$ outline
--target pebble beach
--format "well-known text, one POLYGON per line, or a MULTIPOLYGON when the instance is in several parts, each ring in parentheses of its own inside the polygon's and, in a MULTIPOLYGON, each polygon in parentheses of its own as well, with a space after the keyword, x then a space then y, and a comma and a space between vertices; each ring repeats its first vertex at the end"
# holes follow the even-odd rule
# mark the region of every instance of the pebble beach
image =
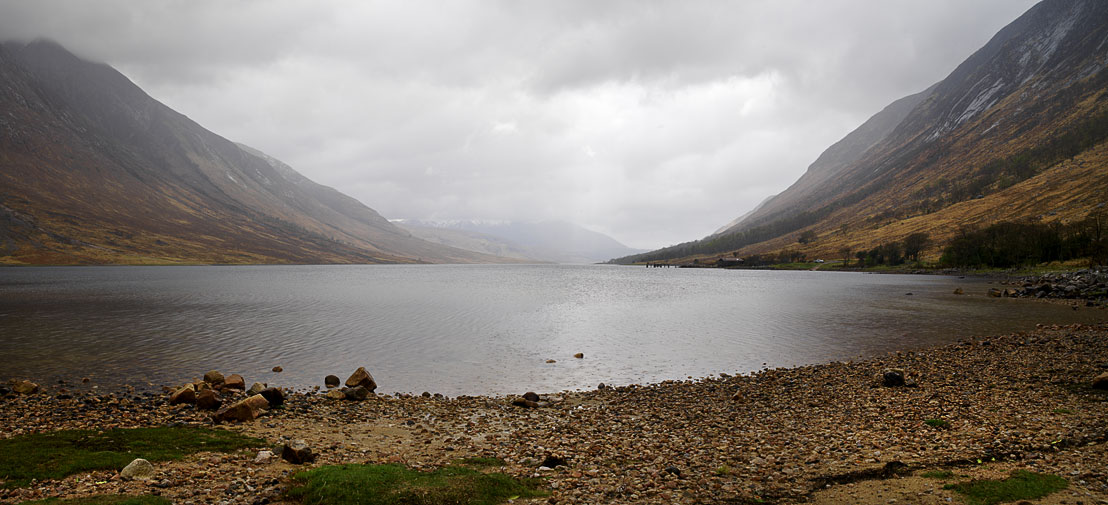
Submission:
MULTIPOLYGON (((161 495, 181 504, 243 504, 284 503, 290 475, 307 468, 336 463, 393 463, 428 470, 473 457, 498 458, 505 465, 490 470, 545 480, 550 495, 517 503, 960 503, 960 497, 923 473, 946 469, 969 479, 1002 476, 1015 469, 1056 474, 1069 480, 1069 488, 1034 503, 1108 504, 1108 391, 1096 388, 1093 381, 1108 370, 1108 325, 1041 326, 1031 332, 974 338, 956 344, 862 360, 762 371, 752 374, 547 394, 527 408, 518 397, 371 395, 363 401, 340 400, 315 392, 289 392, 281 407, 270 409, 252 421, 219 423, 217 427, 264 439, 270 446, 232 454, 200 453, 179 461, 156 463, 153 480, 124 480, 114 471, 92 472, 15 489, 0 489, 0 503, 112 493, 161 495), (313 463, 295 464, 259 452, 274 451, 293 440, 303 440, 317 456, 313 463), (904 384, 889 385, 884 379, 890 370, 903 375, 904 384)), ((61 429, 99 429, 177 425, 213 426, 213 414, 189 404, 170 405, 167 395, 125 389, 105 394, 76 379, 72 384, 45 385, 33 394, 10 393, 0 397, 0 438, 61 429)))

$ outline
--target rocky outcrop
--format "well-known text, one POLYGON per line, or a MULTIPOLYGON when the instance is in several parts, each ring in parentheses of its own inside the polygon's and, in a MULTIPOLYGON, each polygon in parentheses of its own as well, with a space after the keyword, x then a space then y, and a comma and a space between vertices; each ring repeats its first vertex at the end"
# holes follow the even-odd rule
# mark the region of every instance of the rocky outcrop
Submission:
POLYGON ((1072 272, 1056 273, 1027 277, 1009 283, 1017 286, 1004 290, 1003 295, 1009 297, 1055 298, 1062 299, 1082 299, 1097 303, 1103 303, 1108 297, 1108 268, 1100 267, 1093 269, 1085 269, 1072 272))

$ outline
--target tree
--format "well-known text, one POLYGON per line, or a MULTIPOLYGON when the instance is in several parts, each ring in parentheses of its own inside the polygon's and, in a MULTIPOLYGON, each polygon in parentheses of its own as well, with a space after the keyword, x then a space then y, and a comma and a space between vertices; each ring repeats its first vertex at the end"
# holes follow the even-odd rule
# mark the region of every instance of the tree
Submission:
POLYGON ((815 231, 811 230, 806 230, 799 235, 798 241, 802 244, 808 244, 815 241, 817 237, 815 231))
POLYGON ((850 261, 852 257, 853 252, 852 248, 848 246, 844 246, 839 251, 843 259, 844 266, 849 267, 850 261))
POLYGON ((918 262, 920 253, 924 250, 930 241, 928 233, 918 232, 906 237, 903 242, 904 256, 910 260, 918 262))

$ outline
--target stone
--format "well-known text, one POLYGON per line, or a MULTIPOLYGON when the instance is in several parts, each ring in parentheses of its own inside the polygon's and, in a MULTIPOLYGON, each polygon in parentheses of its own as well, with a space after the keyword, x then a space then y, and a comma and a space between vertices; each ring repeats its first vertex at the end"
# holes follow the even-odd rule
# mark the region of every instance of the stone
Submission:
POLYGON ((599 383, 597 387, 598 390, 603 390, 607 389, 607 385, 604 383, 599 383))
POLYGON ((663 470, 666 472, 675 476, 679 478, 681 477, 681 470, 675 466, 670 465, 672 466, 668 466, 663 470))
POLYGON ((283 372, 283 368, 280 366, 274 366, 272 369, 272 371, 278 373, 283 372))
POLYGON ((3 396, 8 394, 12 392, 12 390, 8 387, 4 386, 0 386, 0 396, 3 396))
POLYGON ((362 401, 367 399, 371 393, 370 390, 363 386, 355 386, 357 387, 348 388, 343 391, 345 395, 346 399, 356 401, 362 401))
POLYGON ((328 391, 325 395, 325 397, 330 399, 337 400, 344 400, 346 397, 344 391, 337 389, 333 389, 328 391))
POLYGON ((886 387, 898 387, 906 385, 905 375, 902 369, 886 369, 882 375, 882 385, 886 387))
POLYGON ((1095 377, 1092 382, 1092 387, 1096 389, 1108 390, 1108 371, 1095 377))
POLYGON ((270 404, 268 400, 263 396, 259 394, 250 396, 240 402, 245 403, 258 410, 267 410, 270 408, 270 404))
POLYGON ((269 403, 270 407, 275 407, 283 405, 285 398, 283 391, 277 388, 271 387, 267 387, 260 392, 260 395, 264 397, 269 403))
POLYGON ((20 394, 33 394, 39 391, 39 385, 28 380, 19 380, 10 382, 10 387, 13 392, 20 394))
POLYGON ((283 446, 281 458, 293 464, 300 464, 309 463, 315 460, 316 456, 303 440, 294 440, 283 446))
POLYGON ((576 353, 575 355, 574 353, 574 358, 578 359, 582 359, 584 358, 584 354, 582 353, 576 353))
POLYGON ((324 380, 326 387, 331 388, 338 387, 341 381, 339 377, 334 375, 327 375, 324 380))
POLYGON ((528 392, 524 394, 523 393, 522 397, 527 400, 535 402, 539 402, 540 398, 538 394, 534 392, 528 392))
POLYGON ((1003 295, 1005 297, 1017 297, 1021 294, 1020 293, 1019 291, 1013 288, 1009 288, 1004 290, 1003 295))
POLYGON ((218 385, 222 384, 225 380, 223 374, 215 370, 211 370, 204 374, 204 382, 214 385, 218 385))
POLYGON ((538 402, 530 400, 523 398, 517 398, 512 401, 512 405, 517 406, 528 408, 538 408, 539 406, 538 402))
POLYGON ((123 479, 130 480, 150 480, 154 478, 155 470, 154 466, 145 459, 139 458, 132 461, 121 470, 120 475, 123 479))
POLYGON ((218 410, 222 405, 222 399, 214 390, 208 389, 195 394, 195 403, 197 408, 203 410, 218 410))
POLYGON ((568 466, 568 463, 566 459, 558 456, 548 455, 543 461, 540 465, 549 468, 555 468, 559 466, 568 466))
POLYGON ((225 378, 223 385, 224 389, 233 389, 244 390, 246 389, 245 380, 241 375, 237 374, 231 374, 225 378))
POLYGON ((259 393, 267 387, 264 384, 256 382, 251 385, 251 386, 247 391, 247 395, 254 395, 259 393))
POLYGON ((549 364, 556 363, 556 360, 552 359, 547 359, 546 362, 547 363, 549 364))
POLYGON ((956 288, 953 292, 953 294, 958 295, 962 295, 964 294, 964 290, 961 288, 956 288))
POLYGON ((360 367, 346 380, 345 385, 352 388, 354 387, 361 386, 365 388, 370 392, 375 391, 377 385, 372 376, 364 367, 360 367))
POLYGON ((188 384, 172 392, 170 399, 170 405, 187 404, 192 404, 196 403, 197 395, 195 388, 192 384, 188 384))
POLYGON ((273 461, 277 457, 274 453, 268 450, 263 450, 258 452, 253 462, 257 464, 268 464, 273 461))
POLYGON ((250 398, 237 402, 216 412, 214 416, 215 421, 220 422, 244 422, 256 419, 260 414, 260 410, 246 400, 250 398))
POLYGON ((989 297, 1001 297, 1003 292, 999 289, 995 288, 990 288, 987 293, 989 297))

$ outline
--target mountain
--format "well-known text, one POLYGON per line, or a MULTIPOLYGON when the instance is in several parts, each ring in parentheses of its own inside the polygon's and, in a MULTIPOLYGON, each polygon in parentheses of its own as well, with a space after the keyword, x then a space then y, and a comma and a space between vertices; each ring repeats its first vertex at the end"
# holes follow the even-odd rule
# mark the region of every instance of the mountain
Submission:
POLYGON ((1108 198, 1108 93, 1108 2, 1093 0, 1045 0, 1005 27, 944 79, 925 91, 897 100, 822 154, 796 183, 720 234, 641 255, 621 258, 620 262, 671 260, 796 250, 811 257, 837 257, 843 249, 864 250, 920 232, 931 235, 931 256, 963 230, 1005 221, 1075 222, 1100 209, 1108 198), (816 237, 804 245, 797 242, 801 232, 816 237))
POLYGON ((560 221, 526 222, 465 220, 443 221, 397 220, 400 225, 418 237, 459 248, 507 257, 558 263, 594 263, 606 261, 612 258, 643 252, 626 246, 609 236, 586 229, 576 224, 560 221))
POLYGON ((0 45, 0 188, 0 264, 283 263, 482 262, 503 259, 436 245, 414 238, 365 205, 329 187, 316 184, 274 158, 224 139, 158 102, 108 65, 84 61, 53 42, 38 41, 27 44, 11 42, 0 45))

